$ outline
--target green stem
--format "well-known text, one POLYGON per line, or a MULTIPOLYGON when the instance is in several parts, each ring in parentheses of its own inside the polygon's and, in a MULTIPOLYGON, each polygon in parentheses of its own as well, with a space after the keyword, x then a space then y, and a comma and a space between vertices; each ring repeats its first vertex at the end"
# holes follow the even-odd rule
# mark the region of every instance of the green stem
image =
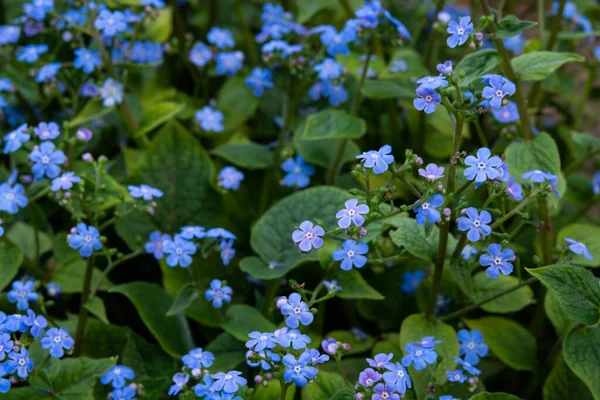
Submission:
POLYGON ((283 378, 280 378, 280 400, 285 400, 286 398, 287 391, 288 387, 289 387, 287 383, 284 382, 283 378))
POLYGON ((538 207, 540 215, 541 228, 543 229, 542 236, 542 261, 543 265, 550 265, 552 261, 553 249, 554 245, 553 241, 552 222, 550 218, 546 198, 541 198, 538 202, 538 207))
POLYGON ((472 124, 475 128, 478 137, 483 147, 489 147, 489 145, 481 126, 481 124, 479 120, 479 118, 475 118, 472 122, 472 124))
POLYGON ((336 365, 345 382, 348 387, 353 388, 353 386, 349 380, 348 379, 344 369, 341 361, 341 357, 336 357, 336 365))
POLYGON ((580 98, 578 105, 576 109, 574 120, 575 128, 576 130, 581 128, 583 121, 585 112, 585 108, 588 103, 588 100, 592 91, 596 77, 596 66, 595 62, 593 65, 588 66, 588 75, 585 84, 583 93, 580 98))
POLYGON ((277 292, 278 286, 279 288, 280 279, 275 279, 268 282, 269 283, 265 282, 265 286, 266 290, 265 289, 264 304, 263 315, 268 318, 274 310, 274 302, 277 292))
POLYGON ((561 29, 561 22, 564 11, 566 4, 566 0, 559 0, 559 5, 557 14, 554 19, 553 24, 548 42, 546 44, 545 48, 550 51, 552 51, 555 45, 558 38, 558 34, 561 29))
POLYGON ((470 181, 465 182, 461 187, 454 192, 454 196, 453 197, 454 199, 458 199, 461 194, 473 184, 474 180, 470 180, 470 181))
POLYGON ((491 225, 491 229, 493 230, 505 221, 507 220, 516 214, 522 209, 526 206, 527 206, 531 199, 535 197, 535 196, 540 191, 536 189, 531 193, 530 197, 529 197, 521 202, 521 203, 508 213, 498 220, 491 225))
POLYGON ((81 298, 78 321, 75 340, 75 347, 72 356, 77 357, 81 355, 88 315, 87 311, 85 307, 90 298, 90 290, 94 265, 95 256, 93 254, 88 260, 86 267, 81 298))
POLYGON ((109 261, 109 265, 107 267, 102 273, 98 279, 94 287, 91 291, 89 297, 90 299, 94 297, 100 288, 102 284, 107 277, 110 272, 123 263, 132 259, 143 253, 141 250, 137 250, 125 256, 113 263, 109 261))
MULTIPOLYGON (((434 52, 435 43, 437 39, 437 32, 433 28, 428 39, 427 46, 425 51, 424 62, 428 68, 432 69, 432 59, 434 52)), ((445 4, 445 0, 437 0, 435 9, 434 20, 435 25, 437 21, 438 15, 443 8, 445 4)))
POLYGON ((250 62, 253 67, 258 66, 260 62, 257 49, 255 40, 248 26, 244 13, 241 0, 235 0, 235 7, 238 19, 244 36, 244 40, 247 46, 247 53, 249 54, 250 62))

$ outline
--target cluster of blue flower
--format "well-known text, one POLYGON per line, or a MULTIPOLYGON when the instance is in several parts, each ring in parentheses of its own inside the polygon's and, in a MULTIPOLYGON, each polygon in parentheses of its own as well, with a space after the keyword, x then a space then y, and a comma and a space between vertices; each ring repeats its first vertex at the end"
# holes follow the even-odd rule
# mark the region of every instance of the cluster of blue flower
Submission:
POLYGON ((135 376, 134 371, 129 367, 121 365, 116 365, 112 367, 101 377, 100 382, 104 385, 111 385, 114 390, 109 395, 111 399, 118 400, 135 400, 136 394, 143 395, 143 387, 132 382, 128 384, 126 380, 133 380, 135 376))

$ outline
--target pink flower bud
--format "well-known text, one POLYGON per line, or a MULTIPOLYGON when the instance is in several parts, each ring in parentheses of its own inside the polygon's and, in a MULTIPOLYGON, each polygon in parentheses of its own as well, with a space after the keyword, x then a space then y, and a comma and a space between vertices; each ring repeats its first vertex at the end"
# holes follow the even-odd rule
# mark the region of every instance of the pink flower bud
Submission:
POLYGON ((266 375, 265 373, 265 378, 269 380, 272 379, 273 375, 271 373, 267 373, 266 375))
POLYGON ((92 131, 86 128, 80 128, 76 133, 76 138, 81 141, 87 142, 91 140, 93 136, 93 135, 92 131))
POLYGON ((348 351, 350 351, 351 347, 348 343, 343 343, 342 346, 343 350, 348 351))
POLYGON ((280 308, 284 305, 288 303, 288 300, 286 296, 282 296, 280 297, 279 297, 276 304, 278 308, 280 308))
POLYGON ((367 232, 367 230, 365 228, 361 227, 359 231, 360 236, 362 237, 366 236, 367 232))
POLYGON ((89 152, 82 155, 82 160, 86 162, 90 162, 93 161, 93 157, 91 153, 90 154, 89 152))
POLYGON ((451 209, 449 208, 444 208, 443 210, 443 214, 446 216, 450 216, 451 214, 451 209))
POLYGON ((66 199, 70 199, 71 197, 71 193, 69 192, 65 192, 64 194, 64 198, 66 199))
POLYGON ((263 380, 262 376, 258 375, 257 374, 254 378, 254 382, 257 384, 260 384, 262 381, 263 380))
POLYGON ((483 33, 481 32, 477 32, 475 35, 475 39, 479 41, 481 41, 483 38, 483 33))
POLYGON ((201 369, 197 368, 193 368, 195 369, 192 369, 191 373, 193 377, 198 378, 202 375, 202 373, 201 369))

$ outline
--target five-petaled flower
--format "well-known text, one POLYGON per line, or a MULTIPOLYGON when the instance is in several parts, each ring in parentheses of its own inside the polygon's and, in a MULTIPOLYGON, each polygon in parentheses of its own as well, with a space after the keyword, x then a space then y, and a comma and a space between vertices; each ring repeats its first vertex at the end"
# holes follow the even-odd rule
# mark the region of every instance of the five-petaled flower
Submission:
POLYGON ((300 224, 299 230, 295 230, 292 234, 292 238, 294 242, 298 247, 301 251, 308 252, 313 248, 318 249, 322 247, 324 243, 323 239, 321 238, 325 233, 324 229, 318 225, 315 226, 311 221, 305 221, 300 224))
POLYGON ((387 171, 390 164, 394 162, 394 156, 390 154, 393 148, 389 145, 384 145, 378 151, 372 150, 361 154, 355 157, 361 159, 365 168, 372 168, 375 174, 382 174, 387 171))
POLYGON ((283 304, 280 309, 282 314, 286 317, 285 322, 291 328, 295 329, 301 324, 307 326, 313 322, 314 316, 310 311, 308 305, 302 299, 299 293, 292 293, 289 297, 287 303, 283 304))
POLYGON ((193 260, 192 257, 196 252, 197 249, 195 244, 190 241, 184 239, 178 234, 174 236, 173 240, 166 240, 163 244, 163 251, 167 256, 166 263, 171 267, 175 267, 178 265, 184 268, 190 266, 193 260))
POLYGON ((473 366, 478 364, 479 358, 487 356, 488 352, 488 346, 483 341, 483 336, 479 330, 474 330, 470 331, 463 329, 458 332, 457 337, 460 343, 460 355, 464 356, 464 360, 473 366))
POLYGON ((469 180, 475 180, 476 183, 480 184, 488 179, 491 180, 496 179, 500 174, 499 168, 502 164, 502 160, 497 156, 491 156, 491 152, 488 148, 482 147, 477 152, 477 157, 470 155, 465 158, 465 164, 469 167, 464 170, 465 177, 469 180))
POLYGON ((342 270, 349 271, 354 267, 361 268, 366 264, 367 260, 366 255, 370 249, 366 243, 359 242, 349 239, 344 241, 341 248, 334 251, 333 258, 336 261, 341 261, 340 266, 342 270))
POLYGON ((474 27, 470 16, 464 16, 459 19, 459 24, 455 21, 450 21, 447 28, 447 33, 452 34, 447 39, 447 44, 450 48, 454 48, 462 45, 468 40, 469 34, 473 33, 474 27))
POLYGON ((74 344, 74 341, 71 337, 68 332, 65 328, 50 328, 47 332, 45 337, 41 339, 42 348, 46 349, 50 348, 50 355, 56 358, 60 358, 64 356, 64 350, 71 350, 74 344))
POLYGON ((146 201, 150 201, 156 198, 160 198, 163 196, 163 192, 161 190, 157 189, 145 184, 138 186, 129 185, 128 188, 129 194, 134 198, 141 198, 146 201))
POLYGON ((241 376, 242 373, 236 370, 225 373, 221 372, 213 375, 214 382, 212 386, 215 390, 219 391, 221 390, 225 393, 230 394, 234 393, 238 390, 240 385, 243 386, 247 384, 247 380, 241 376))
POLYGON ((513 267, 512 263, 516 258, 514 251, 508 248, 503 250, 501 245, 493 243, 489 245, 487 249, 489 254, 482 254, 480 257, 480 265, 487 267, 486 272, 490 278, 497 279, 500 275, 500 271, 504 275, 509 275, 513 272, 513 267))
POLYGON ((386 383, 394 386, 398 392, 402 394, 406 392, 407 388, 412 388, 412 383, 410 377, 404 366, 401 363, 397 362, 395 363, 387 363, 385 366, 386 372, 383 373, 383 379, 386 383))
POLYGON ((570 238, 565 238, 566 243, 567 241, 568 247, 573 253, 578 255, 582 255, 589 260, 593 260, 593 257, 590 251, 585 244, 574 239, 570 238))
POLYGON ((491 107, 495 109, 499 109, 504 105, 503 100, 505 96, 515 94, 516 90, 515 84, 509 80, 499 75, 486 75, 482 77, 485 83, 489 84, 489 86, 484 87, 482 94, 484 98, 488 100, 491 107))
POLYGON ((45 175, 49 178, 54 178, 58 176, 61 170, 59 166, 60 165, 66 162, 66 158, 62 150, 55 150, 55 144, 47 141, 42 143, 39 147, 34 149, 29 156, 30 160, 33 162, 32 171, 36 179, 42 179, 45 175))
POLYGON ((426 169, 420 168, 418 171, 419 175, 431 182, 441 179, 444 175, 444 167, 438 167, 435 163, 430 163, 424 168, 426 169))
POLYGON ((433 113, 436 109, 436 104, 440 104, 441 100, 441 95, 433 89, 429 87, 419 87, 416 91, 418 98, 414 99, 413 104, 416 109, 420 111, 424 111, 427 115, 433 113))
POLYGON ((207 368, 210 367, 215 359, 214 355, 211 352, 205 351, 201 348, 197 348, 192 350, 187 354, 182 357, 182 361, 190 370, 195 369, 207 368))
POLYGON ((296 359, 291 353, 283 357, 282 362, 285 367, 284 376, 285 381, 289 383, 293 381, 298 387, 305 387, 308 383, 308 381, 315 378, 317 374, 317 369, 314 367, 309 365, 312 359, 310 353, 305 351, 296 359))
POLYGON ((339 220, 338 221, 338 226, 345 229, 349 227, 353 223, 357 226, 362 226, 365 221, 363 214, 367 214, 369 211, 369 207, 364 204, 358 205, 358 199, 350 199, 345 202, 345 208, 337 212, 336 216, 339 220))
POLYGON ((487 210, 482 210, 480 214, 475 207, 470 207, 465 210, 466 217, 463 216, 458 219, 458 228, 462 231, 467 231, 467 238, 471 241, 475 242, 480 240, 481 236, 487 236, 492 232, 490 227, 488 224, 492 221, 491 215, 487 210))
POLYGON ((12 303, 16 303, 17 309, 24 311, 29 308, 29 302, 34 302, 38 300, 38 295, 35 290, 34 282, 30 280, 24 282, 20 281, 14 281, 12 285, 12 289, 7 294, 8 301, 12 303))
POLYGON ((93 226, 88 226, 84 223, 79 223, 67 237, 69 246, 74 249, 79 249, 79 254, 84 258, 90 257, 93 252, 102 249, 102 244, 100 240, 100 232, 93 226))
POLYGON ((231 287, 224 285, 224 282, 217 279, 213 279, 210 284, 210 288, 205 292, 205 297, 207 300, 212 302, 213 307, 217 308, 221 308, 224 303, 231 303, 231 296, 233 292, 231 287))
POLYGON ((104 385, 112 384, 113 388, 118 389, 123 388, 126 384, 126 380, 132 380, 135 376, 134 371, 130 368, 126 366, 120 365, 116 365, 111 367, 108 372, 101 377, 101 383, 104 385))
POLYGON ((440 207, 444 204, 444 199, 442 195, 438 193, 436 193, 427 200, 422 203, 422 204, 415 208, 416 216, 416 223, 419 225, 424 225, 428 220, 431 224, 439 221, 441 217, 441 213, 436 209, 440 207))

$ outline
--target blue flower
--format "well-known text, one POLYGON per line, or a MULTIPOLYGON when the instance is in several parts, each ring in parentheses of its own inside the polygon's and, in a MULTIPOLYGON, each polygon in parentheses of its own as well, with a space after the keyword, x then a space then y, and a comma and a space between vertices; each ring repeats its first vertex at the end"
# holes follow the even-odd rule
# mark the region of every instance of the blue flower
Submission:
POLYGON ((498 109, 491 108, 492 116, 499 122, 504 123, 513 123, 518 121, 520 117, 519 113, 518 108, 515 102, 509 101, 508 104, 498 109))
POLYGON ((459 230, 463 231, 468 231, 467 238, 471 241, 476 242, 482 237, 480 235, 487 236, 491 233, 491 229, 489 225, 492 219, 490 213, 484 210, 479 214, 476 208, 470 206, 466 211, 467 218, 463 216, 459 218, 458 223, 459 230))
POLYGON ((12 290, 7 293, 8 300, 12 303, 16 303, 17 309, 22 310, 27 310, 29 307, 29 302, 36 302, 38 299, 38 295, 35 291, 34 281, 29 280, 25 282, 19 281, 14 281, 12 285, 12 290))
POLYGON ((272 74, 270 70, 265 68, 253 68, 250 76, 245 78, 245 84, 253 90, 253 95, 257 97, 261 97, 264 93, 265 89, 270 89, 274 87, 274 84, 272 80, 272 74))
POLYGON ((513 267, 512 263, 516 258, 514 251, 508 248, 503 250, 499 244, 490 244, 487 249, 489 254, 482 254, 480 257, 480 265, 487 267, 486 272, 490 278, 497 279, 500 275, 500 271, 504 275, 509 275, 513 272, 513 267))
POLYGON ((126 384, 126 379, 130 380, 134 379, 135 375, 134 371, 130 368, 122 365, 116 365, 111 367, 108 372, 101 377, 101 382, 103 385, 107 385, 110 383, 112 383, 113 388, 118 389, 123 388, 126 384))
POLYGON ((326 354, 320 354, 318 350, 316 349, 308 349, 307 352, 309 352, 311 356, 311 360, 310 363, 314 365, 321 364, 326 362, 329 361, 330 357, 326 354))
MULTIPOLYGON (((0 361, 2 361, 6 358, 6 354, 10 352, 12 350, 14 343, 12 339, 11 341, 11 336, 7 333, 3 333, 1 334, 0 335, 0 361)), ((6 316, 2 313, 0 316, 4 315, 4 317, 6 316)), ((4 375, 0 372, 0 376, 4 375)), ((0 318, 0 322, 1 320, 3 318, 0 318)))
POLYGON ((56 358, 60 358, 64 356, 64 349, 69 350, 74 346, 74 341, 69 335, 67 330, 63 328, 50 328, 47 332, 45 337, 41 339, 42 348, 46 349, 50 348, 50 355, 56 358))
POLYGON ((170 235, 166 234, 162 234, 158 231, 153 231, 149 236, 149 241, 145 245, 145 249, 146 253, 151 254, 156 258, 154 259, 161 260, 164 256, 164 242, 172 240, 170 235))
POLYGON ((218 179, 218 184, 219 186, 229 190, 239 190, 240 184, 244 179, 244 175, 242 172, 231 166, 226 166, 219 172, 218 179))
POLYGON ((40 45, 33 44, 29 44, 31 45, 26 45, 19 48, 16 53, 17 60, 21 62, 25 62, 30 64, 36 62, 42 54, 45 54, 48 50, 48 46, 44 44, 38 44, 40 45))
POLYGON ((60 62, 55 62, 46 65, 40 68, 36 77, 36 82, 41 83, 46 81, 55 77, 62 65, 60 62))
POLYGON ((216 110, 209 106, 206 106, 199 110, 195 112, 195 119, 198 124, 204 131, 211 132, 222 132, 224 128, 222 122, 223 116, 222 111, 216 110))
POLYGON ((282 362, 285 367, 284 376, 285 381, 288 383, 294 382, 296 386, 301 388, 306 386, 308 384, 308 380, 314 379, 317 374, 317 370, 315 367, 308 365, 311 361, 310 352, 304 352, 299 357, 297 361, 293 354, 288 354, 282 358, 282 362))
POLYGON ((100 13, 94 22, 94 27, 104 35, 110 37, 122 32, 124 32, 128 29, 126 17, 124 13, 120 11, 116 11, 112 12, 105 8, 100 13))
POLYGON ((6 154, 17 151, 25 143, 29 140, 30 136, 27 132, 28 132, 28 128, 27 124, 22 124, 22 125, 5 135, 4 138, 5 141, 4 152, 6 154))
POLYGON ((593 260, 593 257, 591 253, 587 247, 582 243, 574 239, 570 238, 565 238, 565 240, 568 244, 569 249, 575 254, 580 255, 582 255, 589 260, 593 260))
POLYGON ((213 59, 213 54, 209 47, 205 44, 201 42, 196 42, 194 46, 190 49, 189 54, 189 60, 195 65, 199 67, 203 67, 213 59))
POLYGON ((82 180, 72 172, 65 172, 61 176, 56 178, 52 180, 51 186, 51 190, 55 192, 61 190, 68 190, 72 188, 74 183, 78 183, 82 180))
POLYGON ((447 28, 447 33, 451 33, 451 36, 447 38, 447 44, 450 48, 454 48, 462 45, 468 40, 469 34, 473 33, 474 27, 471 21, 471 16, 465 16, 460 18, 459 23, 455 21, 450 21, 447 28))
POLYGON ((217 48, 222 50, 223 49, 231 48, 235 46, 235 41, 231 33, 228 29, 225 29, 217 27, 212 27, 207 34, 207 38, 208 42, 217 48))
POLYGON ((101 250, 102 246, 100 239, 100 233, 96 228, 90 225, 89 227, 84 223, 78 223, 76 228, 72 229, 72 233, 67 236, 69 246, 74 249, 79 249, 79 254, 83 257, 87 258, 95 251, 101 250))
POLYGON ((223 282, 217 279, 213 279, 210 284, 210 288, 205 292, 205 297, 207 300, 212 302, 213 307, 217 308, 221 308, 224 302, 229 304, 231 301, 232 289, 228 286, 223 286, 223 282))
POLYGON ((27 316, 22 319, 24 324, 30 327, 30 332, 33 337, 40 337, 44 334, 43 329, 47 327, 48 323, 46 319, 42 315, 37 316, 31 309, 27 309, 27 316))
POLYGON ((361 268, 367 263, 367 257, 363 255, 368 253, 369 249, 368 245, 365 243, 357 242, 353 240, 347 240, 342 243, 342 248, 335 250, 333 254, 333 259, 336 261, 342 261, 340 266, 342 270, 349 271, 351 270, 353 266, 357 268, 361 268))
POLYGON ((427 76, 415 81, 421 85, 417 88, 423 88, 436 89, 440 87, 444 87, 448 86, 448 82, 446 76, 427 76))
POLYGON ((293 293, 288 297, 288 302, 282 305, 280 309, 282 313, 286 318, 285 323, 291 328, 296 329, 301 324, 307 326, 313 322, 314 316, 309 310, 308 305, 303 301, 298 293, 293 293))
POLYGON ((395 27, 399 34, 401 38, 407 40, 411 40, 412 38, 411 34, 410 33, 404 24, 396 18, 392 16, 392 15, 389 11, 385 10, 383 10, 383 14, 386 19, 395 27))
POLYGON ((75 57, 73 66, 77 69, 81 69, 84 73, 91 73, 98 67, 102 66, 102 60, 100 56, 100 51, 96 50, 91 50, 84 48, 79 48, 74 51, 75 57))
POLYGON ((234 76, 242 67, 244 59, 244 54, 240 51, 234 51, 232 52, 226 52, 220 53, 215 56, 216 66, 216 71, 218 75, 225 76, 234 76))
POLYGON ((528 179, 535 183, 542 183, 547 180, 549 181, 554 178, 554 175, 553 175, 549 173, 542 172, 541 170, 534 170, 524 173, 522 176, 523 179, 528 179))
POLYGON ((416 221, 417 225, 424 225, 428 220, 431 224, 439 221, 441 217, 441 213, 436 209, 440 207, 444 204, 444 199, 442 195, 437 193, 430 198, 419 206, 415 208, 416 216, 416 221))
POLYGON ((379 14, 383 11, 380 1, 376 0, 371 1, 365 1, 359 9, 355 11, 355 15, 358 20, 359 24, 363 27, 369 29, 376 28, 378 24, 379 20, 379 14))
POLYGON ((499 168, 503 161, 497 156, 491 156, 491 151, 486 147, 478 149, 477 153, 477 157, 470 155, 465 158, 465 164, 469 167, 464 170, 464 176, 469 180, 475 179, 475 183, 481 183, 488 179, 492 180, 498 178, 500 174, 499 168))
POLYGON ((452 61, 448 60, 443 63, 437 64, 436 68, 440 73, 444 75, 448 75, 452 74, 453 70, 453 68, 452 61))
POLYGON ((365 168, 372 168, 374 173, 378 175, 383 173, 388 170, 389 165, 394 162, 394 156, 390 154, 393 148, 389 145, 384 145, 377 151, 372 150, 367 152, 365 152, 360 155, 356 156, 356 158, 361 159, 365 168))
POLYGON ((472 365, 477 365, 479 361, 479 357, 485 357, 488 353, 488 346, 483 341, 483 336, 479 330, 474 330, 470 331, 463 329, 458 332, 457 337, 460 343, 460 355, 464 357, 465 361, 472 365))
POLYGON ((14 86, 9 78, 0 78, 0 92, 13 92, 14 90, 14 86))
POLYGON ((380 381, 382 377, 380 373, 371 368, 367 368, 360 373, 358 382, 363 386, 366 387, 371 387, 376 383, 380 381))
POLYGON ((446 371, 446 374, 450 382, 458 382, 462 384, 463 383, 468 379, 461 369, 457 369, 459 370, 451 371, 446 371))
POLYGON ((364 204, 358 205, 358 199, 350 199, 345 202, 345 208, 337 212, 336 216, 339 220, 338 221, 338 226, 345 229, 349 227, 353 223, 357 226, 361 226, 364 224, 365 220, 362 214, 367 214, 369 211, 369 207, 364 204))
POLYGON ((30 3, 23 4, 23 8, 26 15, 36 21, 41 21, 45 19, 46 14, 52 11, 54 7, 54 0, 35 0, 30 3))
POLYGON ((104 82, 103 86, 98 89, 98 91, 103 101, 103 107, 111 107, 117 104, 121 104, 123 101, 123 84, 111 78, 107 78, 104 82))
POLYGON ((197 369, 206 368, 210 367, 213 363, 215 359, 214 355, 211 352, 205 351, 201 348, 197 348, 190 351, 189 353, 182 357, 182 362, 190 369, 197 369))
POLYGON ((277 343, 286 348, 292 347, 294 350, 298 350, 306 348, 308 344, 312 342, 309 336, 302 334, 296 329, 293 329, 279 335, 277 338, 277 343))
POLYGON ((311 165, 307 164, 302 156, 298 155, 294 158, 287 158, 282 165, 282 169, 286 174, 281 183, 285 186, 303 188, 310 184, 310 177, 314 175, 316 169, 311 165))
POLYGON ((600 171, 595 173, 592 179, 591 186, 592 186, 592 190, 595 195, 599 195, 600 193, 600 171))
POLYGON ((150 201, 156 198, 160 198, 163 196, 163 192, 158 189, 152 187, 148 185, 143 184, 138 187, 130 185, 128 188, 129 194, 134 198, 142 198, 146 201, 150 201))
POLYGON ((513 95, 516 91, 516 87, 514 83, 503 77, 499 75, 491 75, 486 78, 482 77, 484 81, 488 81, 489 86, 484 87, 482 94, 484 98, 489 100, 489 103, 492 108, 498 109, 502 107, 503 103, 503 98, 507 95, 513 95))
POLYGON ((110 395, 111 400, 135 400, 135 397, 134 397, 137 393, 135 389, 130 386, 127 386, 121 389, 115 389, 110 395))
POLYGON ((60 173, 60 168, 58 165, 63 164, 66 160, 64 153, 60 150, 55 151, 55 147, 54 143, 47 141, 49 142, 43 142, 38 148, 34 148, 29 157, 32 162, 33 162, 32 171, 36 179, 42 179, 45 175, 49 178, 56 178, 60 173))
POLYGON ((235 257, 236 251, 233 247, 233 240, 222 240, 219 246, 221 250, 220 256, 224 265, 228 265, 231 260, 235 257))
POLYGON ((263 333, 255 331, 248 334, 251 340, 248 340, 245 344, 246 347, 255 351, 256 352, 260 352, 266 349, 271 349, 277 346, 277 344, 274 339, 272 333, 267 332, 263 333))
POLYGON ((218 391, 212 388, 214 382, 209 374, 205 374, 203 378, 204 385, 199 383, 194 387, 194 392, 197 397, 204 398, 204 396, 206 400, 219 399, 215 396, 219 396, 218 391))
POLYGON ((519 54, 523 51, 525 44, 526 41, 523 36, 522 33, 518 33, 518 34, 513 36, 509 38, 506 38, 503 40, 505 48, 515 54, 519 54))
POLYGON ((206 237, 210 238, 219 239, 217 238, 230 239, 237 239, 235 235, 232 233, 222 228, 210 228, 206 233, 206 237))
POLYGON ((268 350, 262 352, 256 353, 251 350, 247 352, 247 357, 246 361, 249 366, 254 367, 259 367, 266 371, 271 370, 271 364, 275 364, 281 362, 281 356, 278 354, 268 350), (250 360, 255 357, 261 358, 257 361, 252 361, 250 360))
POLYGON ((337 280, 333 280, 329 281, 327 280, 323 280, 323 284, 327 290, 328 292, 337 291, 339 291, 338 292, 343 290, 342 286, 340 286, 337 280))
POLYGON ((418 341, 412 342, 413 345, 421 346, 422 348, 429 349, 434 349, 436 345, 440 344, 443 342, 441 340, 437 340, 432 336, 427 336, 422 338, 422 339, 418 341))
POLYGON ((7 317, 4 323, 4 327, 6 331, 11 332, 19 332, 23 333, 28 331, 29 327, 24 323, 25 316, 18 314, 12 314, 7 317))
POLYGON ((166 5, 164 1, 162 0, 140 0, 140 4, 143 5, 153 7, 157 9, 164 8, 166 5))
POLYGON ((176 396, 183 388, 187 382, 188 382, 190 377, 189 374, 176 373, 173 377, 172 379, 174 383, 169 389, 168 391, 168 395, 172 396, 176 396))
POLYGON ((197 238, 201 239, 206 237, 206 235, 205 228, 201 226, 186 226, 181 229, 181 237, 187 240, 191 240, 195 238, 197 238))
POLYGON ((239 386, 243 386, 247 384, 247 380, 241 376, 242 374, 241 372, 233 370, 226 373, 220 372, 211 376, 215 380, 212 386, 212 388, 218 391, 222 391, 227 394, 232 394, 238 391, 239 386))
POLYGON ((57 298, 60 294, 62 290, 62 286, 53 282, 48 282, 46 286, 46 290, 49 297, 52 298, 57 298))
POLYGON ((24 195, 25 191, 21 184, 15 184, 13 187, 9 182, 5 182, 7 183, 0 184, 0 211, 4 211, 10 214, 16 214, 20 208, 26 207, 28 203, 28 198, 24 195))
POLYGON ((33 129, 36 136, 38 136, 40 140, 44 141, 49 140, 53 140, 57 138, 60 134, 59 125, 55 122, 51 122, 47 123, 42 121, 38 126, 33 129))
POLYGON ((30 357, 27 349, 21 348, 20 352, 10 352, 8 356, 9 359, 4 365, 5 370, 10 374, 14 373, 16 371, 18 377, 23 379, 27 378, 28 374, 33 371, 34 365, 33 361, 30 357))
POLYGON ((320 64, 315 65, 314 69, 318 74, 319 79, 324 80, 332 80, 340 78, 342 74, 343 70, 343 66, 332 58, 326 58, 320 64))
POLYGON ((481 371, 466 361, 458 357, 454 357, 454 361, 462 366, 469 374, 474 375, 480 375, 481 371))
POLYGON ((374 388, 374 393, 371 398, 371 400, 400 400, 401 398, 399 394, 395 393, 396 387, 392 384, 388 384, 378 383, 374 388))
POLYGON ((389 363, 384 366, 389 371, 383 373, 383 380, 388 384, 395 386, 395 390, 402 394, 406 392, 407 388, 412 388, 412 383, 410 377, 405 369, 401 363, 395 362, 397 363, 389 363))
POLYGON ((433 163, 429 163, 425 169, 420 168, 418 171, 419 175, 431 182, 435 181, 442 178, 444 173, 444 167, 439 167, 433 163))
POLYGON ((402 363, 406 368, 412 364, 416 370, 422 370, 426 368, 428 364, 433 365, 436 361, 438 356, 436 352, 432 349, 420 347, 415 345, 411 343, 407 343, 405 347, 405 352, 408 354, 402 358, 402 363))
POLYGON ((344 87, 343 83, 335 84, 324 80, 323 95, 324 97, 328 98, 329 104, 335 106, 343 103, 347 101, 348 97, 348 93, 344 87))
POLYGON ((518 183, 516 182, 515 178, 511 178, 507 184, 506 193, 510 196, 515 200, 520 202, 523 198, 522 191, 522 186, 518 183))
POLYGON ((303 221, 299 226, 300 230, 294 230, 292 234, 292 238, 294 242, 302 252, 309 252, 313 248, 318 249, 322 247, 324 243, 323 239, 321 238, 325 233, 324 229, 318 225, 314 226, 312 222, 308 221, 303 221))
POLYGON ((418 270, 413 272, 407 271, 402 276, 402 281, 401 288, 404 294, 411 294, 416 293, 419 285, 425 277, 425 271, 421 270, 418 270))
POLYGON ((408 71, 408 65, 406 61, 402 59, 395 59, 390 63, 390 67, 389 68, 391 73, 399 73, 408 71))
POLYGON ((415 91, 419 97, 414 99, 413 104, 416 109, 420 111, 424 111, 427 115, 433 113, 436 109, 436 104, 441 104, 441 95, 435 92, 434 89, 427 87, 420 87, 415 91))
POLYGON ((173 240, 166 240, 163 244, 163 252, 168 255, 166 261, 167 265, 171 267, 181 266, 182 267, 188 267, 193 261, 191 256, 195 254, 197 249, 195 244, 182 238, 180 235, 175 235, 173 240))
POLYGON ((477 248, 467 243, 461 252, 461 257, 465 260, 469 260, 473 255, 477 255, 479 251, 478 250, 477 248))
POLYGON ((21 31, 21 28, 17 26, 3 25, 5 26, 0 26, 0 46, 8 44, 16 43, 19 39, 21 31))
POLYGON ((327 47, 327 52, 330 56, 334 57, 338 55, 345 55, 349 54, 349 47, 348 45, 356 39, 356 32, 352 24, 346 24, 346 26, 338 33, 334 27, 328 26, 321 32, 320 39, 323 45, 327 47))

